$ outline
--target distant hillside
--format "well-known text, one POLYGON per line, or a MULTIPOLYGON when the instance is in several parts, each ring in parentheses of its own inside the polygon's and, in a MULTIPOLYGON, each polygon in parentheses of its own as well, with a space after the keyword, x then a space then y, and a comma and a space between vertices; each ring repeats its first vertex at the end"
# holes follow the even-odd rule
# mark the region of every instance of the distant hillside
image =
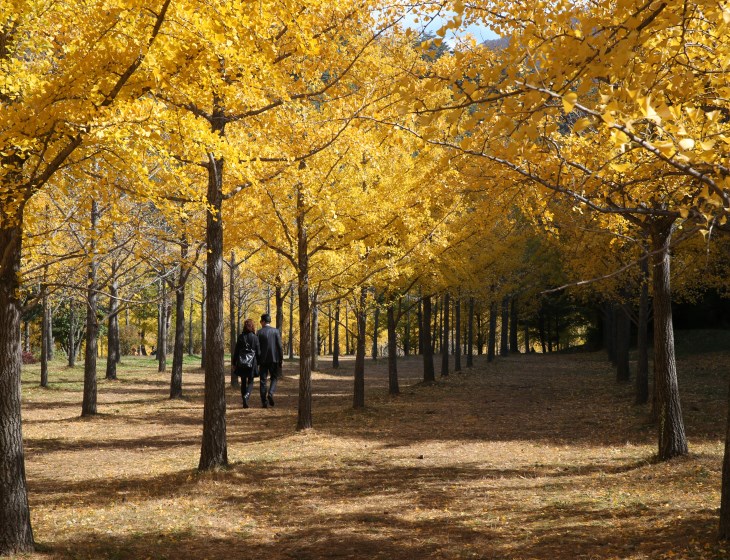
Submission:
POLYGON ((502 37, 500 38, 487 40, 482 43, 484 46, 493 50, 501 50, 507 47, 510 41, 509 37, 502 37))

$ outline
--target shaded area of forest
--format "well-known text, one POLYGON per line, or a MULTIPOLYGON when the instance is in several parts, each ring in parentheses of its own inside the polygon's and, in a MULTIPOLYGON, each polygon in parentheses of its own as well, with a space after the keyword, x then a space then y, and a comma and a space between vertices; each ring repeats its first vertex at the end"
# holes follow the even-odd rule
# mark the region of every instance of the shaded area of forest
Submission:
MULTIPOLYGON (((664 463, 654 463, 656 430, 649 420, 649 408, 632 406, 632 385, 616 385, 614 372, 602 353, 512 356, 490 363, 477 356, 474 368, 423 386, 418 357, 399 361, 402 395, 387 397, 387 361, 368 361, 366 410, 352 410, 353 361, 345 359, 336 371, 324 357, 314 377, 314 431, 295 433, 297 392, 296 363, 288 363, 275 408, 242 410, 238 390, 228 388, 228 469, 202 474, 196 473, 202 422, 202 374, 192 370, 184 374, 185 399, 171 402, 165 398, 167 374, 160 374, 140 358, 125 358, 118 382, 100 381, 99 418, 79 419, 81 369, 52 368, 50 391, 37 388, 37 367, 24 370, 24 429, 33 527, 40 549, 30 559, 245 558, 296 559, 337 558, 513 558, 517 559, 592 558, 727 558, 725 546, 716 539, 729 352, 680 353, 680 384, 691 455, 664 463)), ((692 347, 692 340, 680 333, 677 347, 692 347)), ((692 334, 706 340, 723 332, 692 334)))

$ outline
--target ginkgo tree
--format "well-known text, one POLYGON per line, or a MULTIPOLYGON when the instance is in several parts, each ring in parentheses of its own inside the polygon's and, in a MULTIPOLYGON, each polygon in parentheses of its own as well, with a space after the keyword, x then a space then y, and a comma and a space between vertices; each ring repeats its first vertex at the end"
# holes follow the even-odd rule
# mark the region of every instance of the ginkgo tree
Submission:
POLYGON ((131 94, 139 96, 140 90, 133 78, 159 35, 171 1, 161 0, 150 5, 131 2, 88 2, 81 5, 75 2, 2 2, 0 28, 0 245, 0 392, 0 509, 0 554, 33 550, 33 538, 28 511, 20 417, 20 365, 18 280, 25 206, 30 198, 47 184, 82 146, 86 136, 110 115, 118 98, 131 94))
POLYGON ((664 459, 688 452, 678 395, 671 318, 669 271, 669 249, 676 226, 684 219, 684 231, 722 225, 726 203, 724 154, 716 150, 724 137, 723 69, 727 59, 726 6, 711 2, 699 2, 690 6, 660 2, 601 2, 585 6, 563 1, 524 7, 504 1, 498 8, 484 2, 455 6, 460 15, 450 26, 479 19, 510 40, 501 50, 463 42, 451 56, 443 56, 421 82, 424 90, 445 89, 453 96, 446 104, 416 103, 413 107, 427 125, 441 112, 447 111, 448 130, 431 125, 422 132, 430 141, 511 171, 515 184, 526 181, 548 199, 557 194, 583 210, 614 214, 644 230, 651 241, 656 365, 661 406, 658 455, 664 459))

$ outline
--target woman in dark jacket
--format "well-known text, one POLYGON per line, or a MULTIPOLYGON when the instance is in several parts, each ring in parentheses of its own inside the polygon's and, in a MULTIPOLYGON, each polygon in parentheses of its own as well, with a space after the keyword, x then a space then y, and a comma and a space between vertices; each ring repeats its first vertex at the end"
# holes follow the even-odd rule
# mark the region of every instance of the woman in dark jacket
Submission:
POLYGON ((260 349, 258 337, 255 332, 255 328, 253 320, 249 318, 244 321, 243 332, 238 336, 232 360, 232 367, 236 375, 241 377, 241 391, 243 402, 243 408, 249 408, 248 400, 253 386, 255 376, 257 376, 258 369, 257 365, 260 358, 260 349))

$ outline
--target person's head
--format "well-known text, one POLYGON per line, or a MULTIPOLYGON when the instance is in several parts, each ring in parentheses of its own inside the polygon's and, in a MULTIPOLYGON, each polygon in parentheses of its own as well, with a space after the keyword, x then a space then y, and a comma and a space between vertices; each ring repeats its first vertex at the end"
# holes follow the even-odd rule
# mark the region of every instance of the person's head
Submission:
POLYGON ((244 325, 243 327, 244 333, 254 333, 255 331, 255 327, 253 319, 249 318, 244 321, 244 325))
POLYGON ((269 314, 267 313, 265 313, 261 315, 261 324, 263 325, 267 325, 271 323, 271 318, 269 314))

